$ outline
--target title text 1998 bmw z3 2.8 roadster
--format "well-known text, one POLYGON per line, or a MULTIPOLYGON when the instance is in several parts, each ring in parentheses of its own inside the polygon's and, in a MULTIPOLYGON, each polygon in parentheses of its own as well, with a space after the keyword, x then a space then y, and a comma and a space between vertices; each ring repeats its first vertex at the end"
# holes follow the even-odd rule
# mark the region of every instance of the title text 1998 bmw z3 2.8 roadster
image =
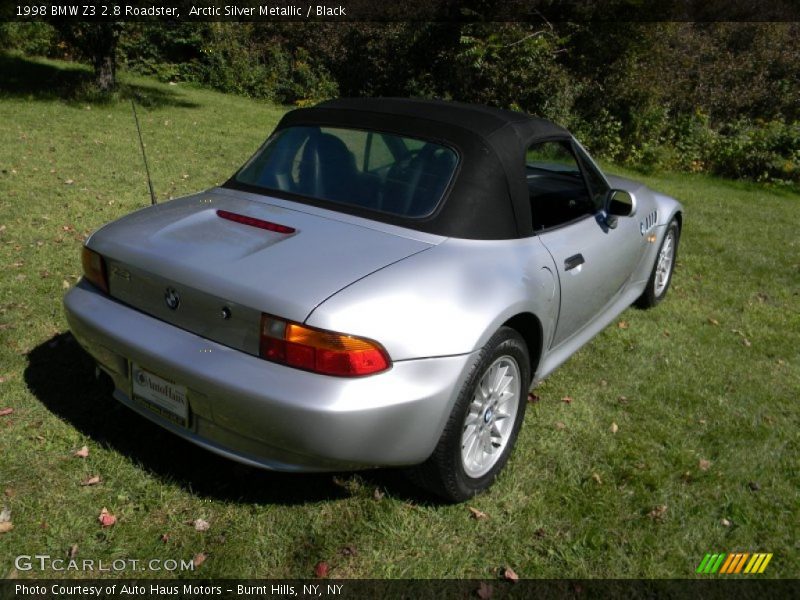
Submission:
POLYGON ((101 228, 89 238, 83 251, 84 279, 64 297, 67 317, 74 336, 115 382, 115 398, 171 431, 225 457, 270 469, 294 471, 344 470, 382 466, 410 466, 418 481, 443 497, 461 501, 489 487, 506 462, 522 423, 530 383, 546 376, 632 304, 657 305, 669 288, 682 224, 681 204, 630 180, 604 176, 579 143, 563 127, 519 113, 447 102, 392 99, 336 100, 288 113, 254 157, 223 186, 135 212, 101 228))

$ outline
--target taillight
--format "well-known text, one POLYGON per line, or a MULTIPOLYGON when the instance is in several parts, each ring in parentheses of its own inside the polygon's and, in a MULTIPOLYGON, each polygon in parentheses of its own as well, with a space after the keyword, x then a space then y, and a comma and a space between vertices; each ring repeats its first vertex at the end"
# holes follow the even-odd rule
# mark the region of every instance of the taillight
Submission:
POLYGON ((391 362, 385 350, 376 342, 362 338, 313 328, 262 313, 260 341, 260 356, 270 361, 327 375, 351 377, 373 374, 389 369, 391 362))
POLYGON ((102 256, 85 246, 82 247, 82 260, 83 272, 86 279, 107 294, 109 293, 107 271, 105 261, 102 256))

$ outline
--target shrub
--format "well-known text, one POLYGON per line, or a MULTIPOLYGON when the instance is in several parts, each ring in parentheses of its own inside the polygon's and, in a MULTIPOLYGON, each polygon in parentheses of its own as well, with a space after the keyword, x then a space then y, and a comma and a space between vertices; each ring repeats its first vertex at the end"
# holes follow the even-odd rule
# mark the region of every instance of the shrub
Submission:
POLYGON ((708 160, 712 172, 723 176, 754 179, 759 181, 800 182, 800 122, 786 123, 781 120, 761 122, 743 118, 727 125, 717 132, 709 149, 708 160))

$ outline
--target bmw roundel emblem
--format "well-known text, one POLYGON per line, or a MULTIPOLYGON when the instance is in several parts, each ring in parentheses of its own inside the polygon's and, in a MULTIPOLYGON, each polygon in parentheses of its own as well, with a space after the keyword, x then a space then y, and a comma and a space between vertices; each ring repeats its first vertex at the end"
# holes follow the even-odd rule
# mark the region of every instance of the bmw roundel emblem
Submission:
POLYGON ((168 287, 165 292, 164 297, 166 305, 171 309, 175 310, 179 307, 180 303, 180 297, 177 291, 173 287, 168 287))

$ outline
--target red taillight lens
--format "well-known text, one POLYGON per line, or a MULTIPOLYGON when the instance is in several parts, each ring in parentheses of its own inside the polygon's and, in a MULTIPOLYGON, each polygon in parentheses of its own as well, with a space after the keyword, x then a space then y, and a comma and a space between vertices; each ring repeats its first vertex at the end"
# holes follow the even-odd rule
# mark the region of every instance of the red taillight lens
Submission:
POLYGON ((109 293, 107 271, 105 261, 101 255, 84 246, 82 249, 82 260, 83 272, 86 279, 107 294, 109 293))
POLYGON ((290 227, 283 225, 227 211, 219 209, 215 213, 221 218, 235 222, 270 231, 285 234, 291 234, 295 232, 295 228, 290 227))
POLYGON ((386 352, 378 343, 362 338, 317 329, 263 314, 261 323, 260 356, 268 360, 294 367, 328 375, 348 377, 362 376, 377 373, 388 369, 391 362, 386 352))

